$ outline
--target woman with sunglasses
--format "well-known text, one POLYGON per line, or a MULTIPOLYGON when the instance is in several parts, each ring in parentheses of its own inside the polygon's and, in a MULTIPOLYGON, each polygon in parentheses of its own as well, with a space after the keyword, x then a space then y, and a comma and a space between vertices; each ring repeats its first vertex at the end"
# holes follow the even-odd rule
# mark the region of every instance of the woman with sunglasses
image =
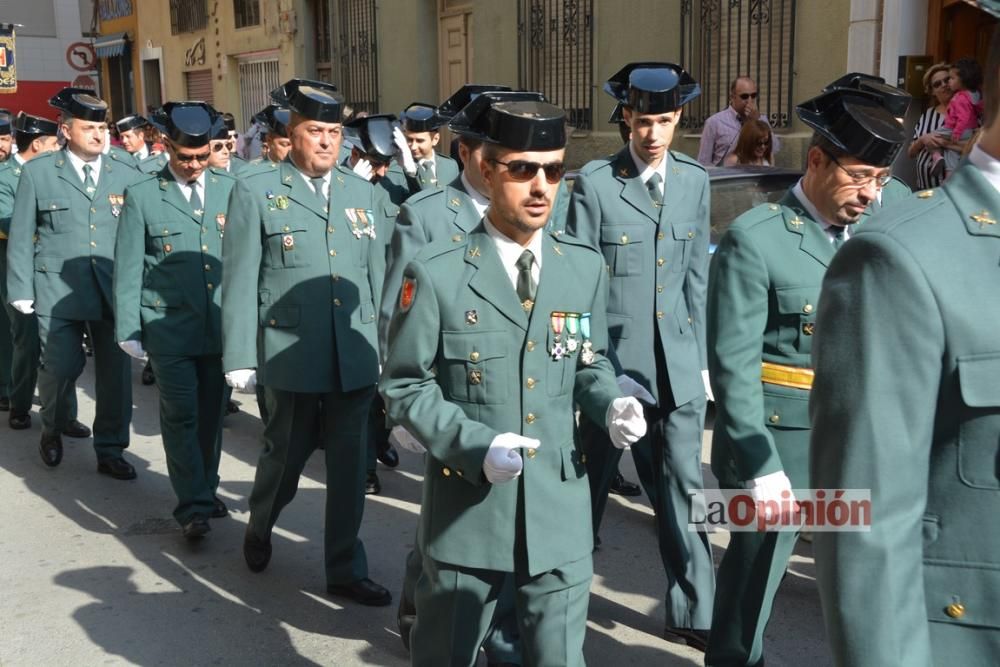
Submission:
POLYGON ((723 162, 723 166, 770 166, 772 155, 772 134, 770 125, 764 121, 753 119, 746 122, 743 126, 738 137, 734 152, 727 156, 723 162))
POLYGON ((930 96, 931 103, 916 123, 913 140, 908 149, 908 156, 916 161, 918 189, 928 189, 941 185, 942 177, 931 174, 932 160, 932 152, 941 148, 945 144, 934 132, 943 126, 947 112, 948 104, 954 94, 950 86, 950 65, 946 63, 938 63, 929 68, 923 78, 925 92, 930 96))

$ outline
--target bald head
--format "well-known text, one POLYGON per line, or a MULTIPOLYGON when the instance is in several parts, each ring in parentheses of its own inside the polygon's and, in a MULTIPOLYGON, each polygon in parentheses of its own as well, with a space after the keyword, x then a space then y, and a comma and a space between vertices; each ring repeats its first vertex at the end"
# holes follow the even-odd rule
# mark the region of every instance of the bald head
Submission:
POLYGON ((741 76, 734 79, 730 87, 730 104, 742 120, 758 117, 757 104, 758 90, 756 84, 750 77, 745 76, 741 76))

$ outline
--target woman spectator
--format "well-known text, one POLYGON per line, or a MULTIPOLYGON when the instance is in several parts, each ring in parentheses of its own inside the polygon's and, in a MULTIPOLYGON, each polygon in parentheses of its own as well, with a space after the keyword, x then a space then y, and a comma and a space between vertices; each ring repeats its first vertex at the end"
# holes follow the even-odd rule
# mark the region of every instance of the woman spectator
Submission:
POLYGON ((770 125, 766 122, 758 119, 745 121, 738 137, 735 149, 723 162, 723 166, 770 166, 772 157, 772 133, 770 125))
POLYGON ((916 123, 913 140, 908 149, 909 158, 915 159, 918 189, 927 189, 939 186, 943 178, 931 174, 932 154, 935 150, 940 150, 945 144, 941 137, 935 135, 935 131, 943 127, 948 106, 953 94, 950 84, 950 65, 946 63, 938 63, 929 68, 923 78, 925 92, 930 96, 931 103, 916 123))

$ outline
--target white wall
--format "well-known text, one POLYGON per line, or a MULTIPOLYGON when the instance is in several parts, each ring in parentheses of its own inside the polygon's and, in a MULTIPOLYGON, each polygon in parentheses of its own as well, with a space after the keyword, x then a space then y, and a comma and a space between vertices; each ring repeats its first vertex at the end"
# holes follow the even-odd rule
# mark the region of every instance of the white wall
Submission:
POLYGON ((90 42, 81 35, 81 4, 79 0, 29 0, 0 0, 0 16, 5 21, 25 23, 10 17, 24 15, 26 5, 37 5, 41 7, 33 16, 38 17, 54 16, 55 37, 33 37, 20 32, 16 33, 16 56, 18 79, 26 81, 72 81, 79 73, 68 65, 65 55, 67 48, 71 43, 81 41, 90 42))
POLYGON ((928 8, 928 0, 884 0, 884 7, 880 75, 895 86, 898 75, 898 57, 905 55, 923 55, 926 50, 926 39, 928 8))

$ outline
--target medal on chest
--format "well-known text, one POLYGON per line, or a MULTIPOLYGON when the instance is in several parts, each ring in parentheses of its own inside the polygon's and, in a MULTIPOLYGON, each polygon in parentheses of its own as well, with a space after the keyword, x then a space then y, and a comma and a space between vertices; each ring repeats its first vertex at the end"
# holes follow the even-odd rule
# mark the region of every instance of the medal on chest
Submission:
POLYGON ((565 322, 566 313, 558 312, 553 312, 550 316, 550 325, 554 335, 551 347, 549 351, 552 359, 557 361, 563 358, 566 354, 566 349, 562 341, 562 334, 565 322))
POLYGON ((582 348, 580 356, 581 362, 585 365, 589 365, 593 363, 595 359, 595 353, 593 349, 593 344, 590 338, 591 332, 591 313, 583 313, 580 317, 580 330, 582 338, 582 348))

